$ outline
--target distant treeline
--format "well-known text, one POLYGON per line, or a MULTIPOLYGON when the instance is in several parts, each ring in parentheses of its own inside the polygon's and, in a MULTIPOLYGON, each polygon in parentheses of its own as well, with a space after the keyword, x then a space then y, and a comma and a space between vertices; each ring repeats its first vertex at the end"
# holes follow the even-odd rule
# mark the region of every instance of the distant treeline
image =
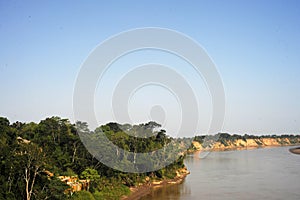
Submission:
POLYGON ((286 134, 278 135, 272 134, 274 135, 250 135, 246 134, 242 135, 236 134, 223 133, 219 133, 216 135, 198 135, 194 137, 194 141, 197 141, 201 143, 203 142, 205 138, 207 139, 211 137, 212 138, 218 138, 217 140, 219 141, 224 139, 227 140, 236 140, 241 139, 245 141, 248 139, 254 139, 271 138, 275 139, 279 138, 281 139, 283 138, 296 139, 300 138, 300 135, 292 134, 286 134))
POLYGON ((221 133, 214 135, 209 135, 195 136, 194 141, 199 143, 195 144, 195 143, 190 147, 189 151, 196 150, 222 150, 240 148, 246 148, 270 146, 280 146, 293 145, 300 144, 300 135, 285 134, 281 135, 250 135, 246 134, 242 135, 233 134, 233 135, 226 133, 221 133))

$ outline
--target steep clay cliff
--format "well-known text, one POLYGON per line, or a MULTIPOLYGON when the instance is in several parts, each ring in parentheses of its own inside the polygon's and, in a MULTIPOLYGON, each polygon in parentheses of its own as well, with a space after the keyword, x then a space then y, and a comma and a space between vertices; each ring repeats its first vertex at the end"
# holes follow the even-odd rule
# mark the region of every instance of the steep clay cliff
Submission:
POLYGON ((247 149, 263 147, 281 146, 298 145, 300 144, 300 137, 295 137, 297 138, 265 138, 245 139, 231 139, 214 142, 212 142, 210 146, 206 148, 203 147, 201 143, 197 141, 193 141, 192 144, 192 148, 195 150, 213 150, 218 151, 236 149, 247 149))

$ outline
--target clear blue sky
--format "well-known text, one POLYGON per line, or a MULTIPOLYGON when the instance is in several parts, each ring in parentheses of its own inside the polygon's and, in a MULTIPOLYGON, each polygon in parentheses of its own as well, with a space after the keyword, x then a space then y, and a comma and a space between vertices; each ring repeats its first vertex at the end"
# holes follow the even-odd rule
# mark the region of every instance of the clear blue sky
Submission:
POLYGON ((273 0, 267 1, 220 1, 184 1, 178 0, 160 1, 130 0, 126 1, 0 1, 0 88, 1 92, 0 103, 0 115, 7 117, 12 121, 38 121, 48 116, 56 115, 73 119, 72 102, 73 89, 76 77, 82 63, 93 49, 102 41, 110 36, 129 29, 143 27, 160 27, 173 29, 186 34, 193 38, 204 47, 217 66, 224 83, 227 101, 226 108, 226 117, 223 131, 228 131, 232 133, 299 133, 300 125, 300 2, 288 0, 277 1, 273 0))

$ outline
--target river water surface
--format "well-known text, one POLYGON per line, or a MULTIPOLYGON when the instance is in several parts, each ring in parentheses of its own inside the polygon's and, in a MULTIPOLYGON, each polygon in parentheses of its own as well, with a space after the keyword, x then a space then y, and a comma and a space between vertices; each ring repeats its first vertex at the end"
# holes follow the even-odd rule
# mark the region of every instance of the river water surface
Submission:
POLYGON ((179 185, 172 185, 157 189, 153 189, 150 194, 142 198, 143 200, 178 199, 194 200, 203 199, 216 200, 249 199, 265 199, 269 200, 280 199, 291 199, 300 200, 300 155, 291 154, 288 150, 291 147, 278 147, 276 148, 269 148, 248 150, 217 152, 212 152, 205 158, 199 159, 199 152, 188 156, 185 160, 186 165, 191 174, 187 176, 183 183, 179 185))

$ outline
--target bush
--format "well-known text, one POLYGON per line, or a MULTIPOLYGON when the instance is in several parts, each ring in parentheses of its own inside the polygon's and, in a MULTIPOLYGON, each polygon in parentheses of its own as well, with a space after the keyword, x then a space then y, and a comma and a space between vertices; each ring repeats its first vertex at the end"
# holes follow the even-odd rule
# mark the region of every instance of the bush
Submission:
POLYGON ((89 192, 87 191, 82 190, 84 191, 80 191, 73 194, 71 199, 74 200, 95 200, 94 196, 89 192))
POLYGON ((124 185, 121 184, 109 187, 102 188, 104 189, 100 191, 96 191, 93 195, 94 195, 94 199, 97 200, 107 199, 108 200, 118 200, 124 195, 128 195, 130 192, 129 188, 124 185))

